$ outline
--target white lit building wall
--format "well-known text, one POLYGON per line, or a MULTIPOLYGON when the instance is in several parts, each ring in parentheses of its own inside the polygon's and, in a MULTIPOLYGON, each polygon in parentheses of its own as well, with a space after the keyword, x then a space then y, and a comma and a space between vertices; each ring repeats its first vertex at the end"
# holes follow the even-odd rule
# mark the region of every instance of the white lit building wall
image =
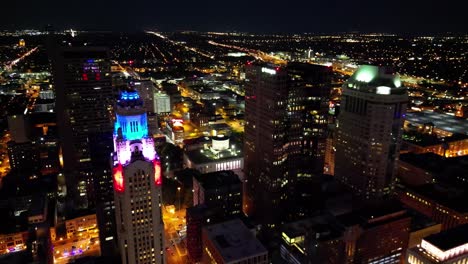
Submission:
POLYGON ((190 160, 188 156, 184 154, 184 163, 185 167, 199 170, 202 173, 207 173, 226 170, 232 170, 239 176, 241 177, 244 164, 243 157, 228 158, 224 159, 215 160, 211 162, 197 164, 190 160))
POLYGON ((162 200, 161 187, 155 184, 153 163, 142 160, 136 160, 123 167, 123 180, 124 192, 115 191, 115 201, 117 225, 117 231, 122 261, 123 264, 137 263, 160 264, 165 263, 164 250, 164 226, 161 213, 162 200))
POLYGON ((468 243, 443 251, 435 246, 428 242, 423 239, 419 246, 408 249, 407 258, 406 256, 407 263, 412 264, 468 264, 468 243))
POLYGON ((169 113, 171 112, 170 101, 170 97, 166 93, 158 92, 156 93, 154 93, 153 101, 154 109, 155 113, 158 114, 165 113, 169 113))

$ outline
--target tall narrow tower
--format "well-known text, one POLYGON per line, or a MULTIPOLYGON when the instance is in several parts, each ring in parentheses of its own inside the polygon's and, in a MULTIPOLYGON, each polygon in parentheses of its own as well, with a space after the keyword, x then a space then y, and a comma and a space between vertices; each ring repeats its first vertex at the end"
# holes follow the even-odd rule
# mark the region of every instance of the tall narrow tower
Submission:
POLYGON ((112 133, 112 105, 115 100, 115 93, 111 81, 111 70, 108 49, 104 47, 78 46, 50 46, 53 69, 53 75, 56 94, 56 109, 61 148, 63 156, 63 167, 68 190, 74 201, 74 206, 80 208, 92 208, 95 200, 93 169, 90 151, 89 138, 92 133, 112 133))
POLYGON ((164 227, 161 210, 162 202, 161 192, 162 182, 161 169, 159 157, 155 151, 153 139, 148 136, 147 115, 141 99, 136 91, 123 91, 116 106, 116 119, 114 137, 113 173, 116 223, 120 250, 122 258, 122 263, 156 263, 160 264, 165 263, 164 254, 164 239, 163 235, 164 227))
POLYGON ((342 104, 338 121, 336 138, 335 175, 337 179, 352 190, 354 194, 368 200, 373 200, 384 197, 392 192, 394 185, 395 161, 398 159, 402 133, 402 129, 408 97, 405 88, 401 86, 400 78, 389 69, 384 67, 366 65, 360 67, 343 86, 342 104))

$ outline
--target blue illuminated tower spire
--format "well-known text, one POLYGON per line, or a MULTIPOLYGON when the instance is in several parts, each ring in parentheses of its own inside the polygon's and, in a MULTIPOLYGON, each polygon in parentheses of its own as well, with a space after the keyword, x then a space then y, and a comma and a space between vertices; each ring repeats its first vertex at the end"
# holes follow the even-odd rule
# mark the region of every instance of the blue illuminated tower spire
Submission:
POLYGON ((117 104, 117 110, 115 127, 114 134, 122 137, 126 140, 131 140, 140 139, 148 136, 148 132, 147 117, 146 112, 143 106, 143 102, 140 97, 136 91, 122 91, 119 100, 117 104))

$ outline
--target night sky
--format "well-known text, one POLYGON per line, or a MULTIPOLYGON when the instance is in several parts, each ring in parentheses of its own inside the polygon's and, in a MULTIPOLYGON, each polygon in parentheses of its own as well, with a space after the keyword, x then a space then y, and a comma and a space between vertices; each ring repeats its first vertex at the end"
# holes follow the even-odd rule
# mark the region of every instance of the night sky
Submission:
POLYGON ((131 0, 127 1, 115 0, 2 0, 0 6, 0 28, 8 29, 31 28, 42 29, 47 24, 52 24, 56 29, 71 28, 93 30, 131 31, 145 28, 163 30, 237 31, 262 32, 308 32, 315 33, 360 31, 369 32, 417 33, 468 32, 468 24, 465 12, 468 8, 468 1, 464 0, 320 0, 269 0, 233 0, 229 1, 197 0, 188 1, 184 0, 131 0))

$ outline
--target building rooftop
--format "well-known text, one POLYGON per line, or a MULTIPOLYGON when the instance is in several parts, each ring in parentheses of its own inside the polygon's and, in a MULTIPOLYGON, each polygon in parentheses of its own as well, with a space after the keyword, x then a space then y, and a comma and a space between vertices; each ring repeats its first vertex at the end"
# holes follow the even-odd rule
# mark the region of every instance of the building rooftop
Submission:
POLYGON ((299 236, 312 235, 320 240, 325 240, 338 237, 341 235, 341 231, 337 229, 336 222, 335 218, 331 215, 321 215, 314 217, 305 219, 285 224, 282 228, 282 232, 289 238, 295 238, 299 236))
POLYGON ((451 178, 460 175, 460 176, 465 175, 468 170, 468 156, 462 156, 458 157, 446 158, 436 154, 428 152, 420 154, 410 153, 400 154, 399 161, 407 163, 435 174, 437 176, 443 176, 451 178), (449 169, 451 173, 446 173, 449 169))
POLYGON ((448 250, 468 243, 468 224, 465 224, 439 233, 428 236, 424 240, 435 246, 443 251, 447 251, 448 250))
POLYGON ((423 147, 433 146, 438 145, 445 143, 449 143, 468 139, 468 134, 461 134, 456 132, 449 136, 441 138, 437 137, 438 136, 434 134, 430 135, 421 133, 414 134, 416 135, 410 135, 413 133, 409 132, 411 133, 405 134, 403 136, 403 140, 406 142, 423 147))
POLYGON ((215 153, 210 149, 199 149, 188 151, 186 153, 187 157, 194 163, 196 164, 209 163, 209 162, 226 160, 237 158, 241 158, 242 156, 242 152, 240 148, 236 148, 235 150, 229 149, 223 150, 215 153))
POLYGON ((224 170, 226 171, 220 171, 198 175, 194 175, 193 177, 202 185, 204 189, 210 189, 237 184, 241 185, 241 182, 238 177, 234 172, 229 170, 224 170))
POLYGON ((415 193, 425 197, 460 213, 464 213, 468 212, 468 203, 465 202, 468 200, 468 194, 466 190, 462 187, 448 184, 437 183, 439 184, 428 184, 417 186, 411 187, 407 186, 407 189, 412 191, 415 193))
POLYGON ((204 227, 203 231, 210 240, 211 240, 225 262, 231 262, 237 260, 253 257, 255 256, 267 254, 267 250, 245 225, 238 219, 232 220, 209 226, 204 227))
POLYGON ((422 214, 415 210, 411 209, 407 209, 407 212, 409 216, 410 214, 412 220, 411 221, 410 231, 413 232, 427 228, 432 226, 439 225, 435 221, 423 214, 422 214))
POLYGON ((344 226, 347 227, 355 225, 360 225, 365 228, 383 224, 388 222, 392 222, 396 220, 404 217, 408 217, 406 211, 399 202, 392 200, 375 205, 365 207, 355 211, 337 217, 339 222, 344 226))
POLYGON ((458 133, 468 135, 468 120, 466 119, 460 118, 445 114, 426 110, 427 111, 415 112, 410 112, 406 114, 406 120, 412 123, 421 124, 421 125, 429 123, 433 123, 436 128, 444 130, 453 133, 458 133))
POLYGON ((394 72, 391 68, 375 66, 371 65, 361 65, 355 72, 346 82, 344 85, 350 89, 356 90, 364 92, 373 93, 381 95, 400 94, 406 93, 406 88, 401 86, 401 81, 399 75, 394 72))

